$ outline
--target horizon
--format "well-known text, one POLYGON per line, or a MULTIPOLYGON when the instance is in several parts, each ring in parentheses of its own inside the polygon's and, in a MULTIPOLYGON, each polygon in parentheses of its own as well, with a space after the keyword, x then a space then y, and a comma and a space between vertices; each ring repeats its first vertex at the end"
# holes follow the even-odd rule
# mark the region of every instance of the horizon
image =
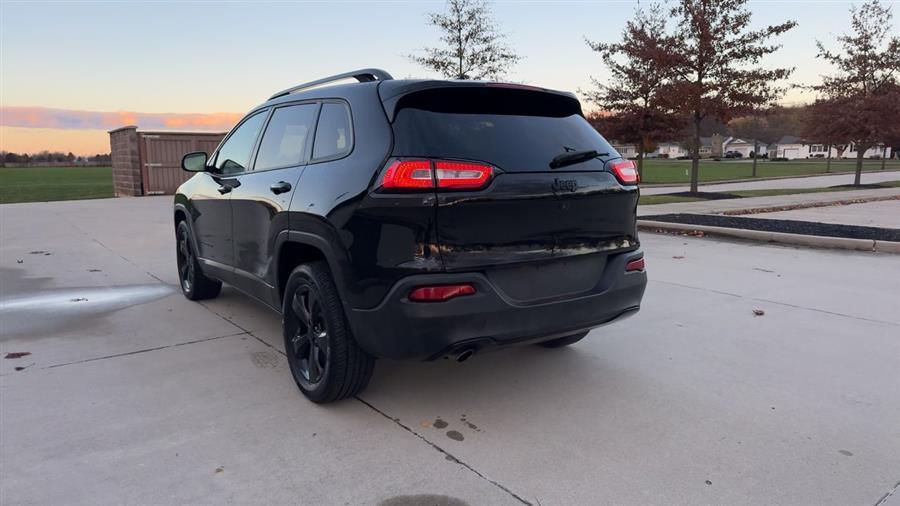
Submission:
MULTIPOLYGON (((440 78, 404 57, 438 43, 438 30, 426 23, 426 13, 443 9, 443 1, 364 1, 272 3, 150 3, 92 2, 70 3, 5 1, 0 4, 0 150, 16 152, 59 151, 85 155, 109 152, 108 130, 132 123, 146 129, 228 130, 245 112, 279 89, 356 68, 381 67, 398 77, 440 78), (241 25, 240 35, 228 36, 228 28, 241 25), (302 70, 278 62, 302 61, 302 70), (349 20, 345 13, 350 7, 356 12, 349 20), (313 16, 315 23, 302 23, 313 16)), ((506 76, 506 80, 574 92, 591 87, 591 76, 602 80, 604 65, 583 39, 611 42, 617 40, 637 1, 496 1, 491 3, 493 14, 509 45, 525 58, 506 76), (597 17, 602 16, 608 29, 597 26, 597 17)), ((833 49, 836 35, 847 31, 850 1, 759 1, 749 3, 753 28, 795 19, 799 26, 773 41, 783 48, 762 62, 766 67, 793 66, 797 68, 787 84, 812 84, 834 70, 816 57, 815 38, 833 49)), ((781 99, 780 105, 799 105, 813 101, 812 93, 793 87, 781 99)), ((586 110, 594 110, 579 93, 586 110)))

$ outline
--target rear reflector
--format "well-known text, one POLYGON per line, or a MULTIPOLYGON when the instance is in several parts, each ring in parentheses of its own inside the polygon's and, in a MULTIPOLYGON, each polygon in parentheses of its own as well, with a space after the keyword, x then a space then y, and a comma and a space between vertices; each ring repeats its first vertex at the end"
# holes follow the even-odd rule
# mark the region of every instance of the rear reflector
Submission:
POLYGON ((645 262, 643 256, 641 258, 629 261, 626 265, 625 270, 626 272, 643 271, 645 270, 645 262))
POLYGON ((445 301, 460 296, 471 295, 477 292, 472 284, 457 284, 453 285, 425 286, 416 288, 411 291, 408 296, 409 300, 417 302, 438 302, 445 301))
POLYGON ((639 181, 639 177, 637 169, 633 161, 631 160, 617 160, 615 161, 609 162, 609 167, 620 182, 627 185, 636 185, 639 181))
POLYGON ((382 177, 381 188, 386 189, 410 189, 442 188, 458 190, 480 189, 487 185, 494 173, 493 168, 489 165, 472 162, 441 160, 414 160, 404 159, 390 162, 382 177))

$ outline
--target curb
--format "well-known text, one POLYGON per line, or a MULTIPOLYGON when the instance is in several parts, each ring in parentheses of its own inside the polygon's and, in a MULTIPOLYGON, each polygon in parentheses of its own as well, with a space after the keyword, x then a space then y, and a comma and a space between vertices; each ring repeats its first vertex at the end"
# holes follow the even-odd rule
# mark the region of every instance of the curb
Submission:
POLYGON ((701 232, 710 235, 736 238, 755 241, 805 246, 821 248, 879 252, 900 254, 900 242, 807 235, 789 233, 761 231, 744 229, 699 225, 694 225, 638 219, 637 224, 639 230, 650 231, 701 232))

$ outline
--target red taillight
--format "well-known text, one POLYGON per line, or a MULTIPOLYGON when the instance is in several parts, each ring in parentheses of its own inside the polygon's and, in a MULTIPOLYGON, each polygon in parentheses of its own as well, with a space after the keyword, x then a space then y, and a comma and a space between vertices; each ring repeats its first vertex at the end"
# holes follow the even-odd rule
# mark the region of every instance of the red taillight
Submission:
POLYGON ((625 270, 626 272, 643 271, 645 270, 645 262, 643 256, 641 258, 629 261, 626 265, 625 270))
POLYGON ((468 189, 475 189, 483 187, 488 181, 492 175, 492 168, 488 165, 466 162, 442 161, 435 161, 437 186, 441 188, 468 189))
POLYGON ((431 162, 424 160, 395 160, 387 169, 384 174, 381 186, 384 188, 409 189, 422 188, 433 188, 433 179, 431 162))
POLYGON ((609 167, 622 184, 631 185, 636 185, 639 181, 639 177, 637 169, 633 161, 631 160, 617 160, 615 161, 609 162, 609 167))
POLYGON ((479 163, 443 160, 393 160, 388 166, 382 178, 381 189, 411 189, 442 188, 458 190, 478 189, 487 185, 493 175, 493 168, 489 165, 479 163))
POLYGON ((475 288, 470 284, 457 284, 453 285, 424 286, 416 288, 411 291, 408 296, 409 300, 417 302, 438 302, 445 301, 460 296, 471 295, 476 292, 475 288))

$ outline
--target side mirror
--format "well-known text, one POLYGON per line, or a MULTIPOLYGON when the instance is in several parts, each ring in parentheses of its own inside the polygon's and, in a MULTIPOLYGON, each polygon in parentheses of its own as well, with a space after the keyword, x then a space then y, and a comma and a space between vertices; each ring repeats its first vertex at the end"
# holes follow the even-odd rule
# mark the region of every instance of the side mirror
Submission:
POLYGON ((182 159, 182 169, 189 172, 202 172, 206 170, 206 166, 208 155, 204 152, 193 152, 185 155, 182 159))

